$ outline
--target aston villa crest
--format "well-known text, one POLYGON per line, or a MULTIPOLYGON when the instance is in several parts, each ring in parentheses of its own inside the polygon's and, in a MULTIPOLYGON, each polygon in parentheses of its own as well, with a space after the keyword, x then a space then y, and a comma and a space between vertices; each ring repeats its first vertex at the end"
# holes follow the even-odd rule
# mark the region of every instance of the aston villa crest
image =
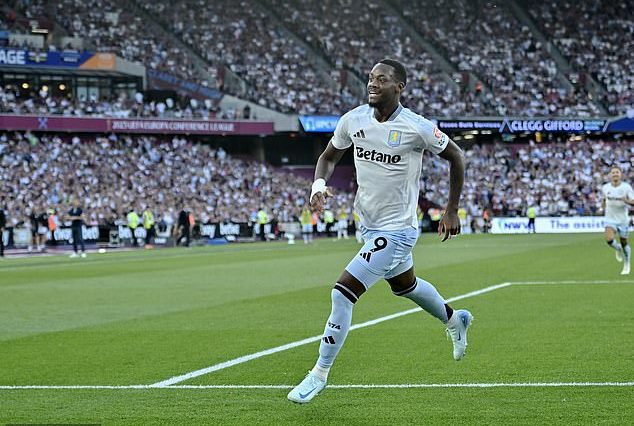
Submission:
POLYGON ((393 147, 397 147, 400 145, 402 132, 397 130, 391 130, 389 131, 388 142, 388 146, 393 147))

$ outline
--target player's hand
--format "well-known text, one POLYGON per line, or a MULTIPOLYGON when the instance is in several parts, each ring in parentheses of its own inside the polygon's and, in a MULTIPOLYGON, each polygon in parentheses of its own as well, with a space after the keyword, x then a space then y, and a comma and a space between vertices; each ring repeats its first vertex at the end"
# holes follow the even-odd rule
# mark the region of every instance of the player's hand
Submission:
POLYGON ((312 211, 320 214, 323 213, 324 209, 325 202, 327 197, 332 197, 333 193, 329 187, 326 188, 325 192, 319 192, 315 193, 310 201, 310 206, 312 211))
POLYGON ((438 228, 438 235, 443 237, 441 241, 442 243, 453 236, 460 234, 460 223, 459 218, 456 211, 447 211, 440 220, 438 228))

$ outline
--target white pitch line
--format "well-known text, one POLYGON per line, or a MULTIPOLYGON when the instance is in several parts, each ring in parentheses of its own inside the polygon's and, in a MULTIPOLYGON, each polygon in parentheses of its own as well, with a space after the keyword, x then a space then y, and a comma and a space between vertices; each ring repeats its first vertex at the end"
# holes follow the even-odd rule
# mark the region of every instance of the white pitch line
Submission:
MULTIPOLYGON (((322 335, 318 335, 265 350, 230 360, 201 369, 167 379, 150 385, 154 387, 166 387, 204 375, 269 355, 284 351, 321 340, 322 335)), ((349 330, 354 330, 367 327, 413 313, 418 312, 422 309, 418 307, 403 311, 351 326, 349 330)), ((476 296, 502 288, 508 287, 512 283, 502 283, 495 285, 489 286, 482 289, 463 294, 446 300, 449 303, 455 301, 476 296)))
MULTIPOLYGON (((287 388, 291 386, 261 385, 173 385, 184 381, 256 359, 261 357, 280 352, 321 340, 322 335, 319 335, 230 360, 205 368, 149 385, 103 386, 80 385, 76 386, 0 386, 0 390, 21 389, 138 389, 161 388, 190 389, 198 388, 211 389, 234 388, 238 389, 247 388, 287 388)), ((542 386, 546 387, 567 386, 634 386, 634 382, 607 382, 603 383, 583 382, 573 382, 569 383, 526 383, 506 384, 502 383, 482 384, 422 384, 400 385, 329 385, 330 388, 370 388, 375 387, 379 388, 402 387, 519 387, 542 386)), ((539 281, 507 282, 490 286, 474 291, 446 299, 448 303, 476 296, 514 285, 568 284, 598 284, 621 283, 634 283, 630 280, 595 280, 593 281, 539 281)), ((414 308, 351 326, 351 330, 362 328, 420 311, 420 308, 414 308)))
POLYGON ((634 280, 564 280, 562 281, 520 281, 510 283, 513 285, 534 285, 557 284, 562 284, 566 285, 571 284, 619 284, 630 283, 634 284, 634 280))
MULTIPOLYGON (((628 382, 530 382, 508 383, 433 383, 427 384, 423 383, 415 384, 360 384, 328 385, 328 389, 400 389, 423 388, 497 388, 501 387, 508 388, 543 387, 634 387, 634 381, 628 382)), ((56 385, 42 386, 32 385, 30 386, 0 386, 0 390, 83 390, 88 389, 93 390, 124 390, 147 389, 255 389, 265 390, 292 389, 294 385, 177 385, 158 388, 152 385, 82 385, 70 386, 56 385)))

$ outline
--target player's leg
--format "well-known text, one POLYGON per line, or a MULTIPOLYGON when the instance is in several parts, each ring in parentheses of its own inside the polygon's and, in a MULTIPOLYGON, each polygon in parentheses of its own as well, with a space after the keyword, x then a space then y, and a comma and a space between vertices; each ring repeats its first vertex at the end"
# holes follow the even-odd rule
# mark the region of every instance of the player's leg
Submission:
POLYGON ((77 230, 76 226, 72 226, 72 236, 73 244, 72 242, 73 248, 73 253, 69 256, 72 258, 78 257, 78 243, 79 243, 78 239, 77 230))
MULTIPOLYGON (((44 228, 44 232, 40 235, 41 247, 40 251, 46 251, 46 244, 48 239, 47 235, 48 235, 46 228, 44 228)), ((52 243, 50 244, 56 245, 54 231, 51 231, 51 239, 52 243)))
POLYGON ((467 331, 473 319, 472 314, 466 310, 454 310, 449 306, 431 283, 415 276, 410 253, 405 260, 385 277, 395 295, 405 297, 413 301, 424 310, 447 325, 447 330, 453 342, 453 355, 455 360, 459 360, 464 357, 467 345, 467 331))
POLYGON ((82 257, 86 257, 85 247, 85 243, 83 237, 83 231, 82 227, 78 227, 78 228, 77 232, 81 249, 81 255, 82 257))
POLYGON ((305 245, 309 243, 309 235, 312 231, 312 225, 303 224, 302 227, 302 234, 305 245))
POLYGON ((353 307, 362 294, 384 276, 385 272, 390 269, 393 256, 394 244, 388 244, 387 237, 366 230, 363 235, 367 241, 341 274, 331 293, 331 312, 326 323, 324 333, 320 343, 319 356, 314 367, 300 384, 293 389, 288 395, 289 400, 300 403, 306 403, 310 401, 325 387, 329 372, 346 339, 351 324, 353 307))
POLYGON ((449 305, 445 304, 445 301, 432 284, 422 279, 415 276, 413 266, 410 266, 407 270, 393 277, 386 279, 395 295, 405 297, 413 301, 417 304, 424 310, 441 321, 442 323, 446 324, 454 311, 449 305))
POLYGON ((615 226, 609 225, 605 227, 604 236, 606 243, 615 250, 615 254, 616 258, 619 262, 623 261, 623 250, 621 245, 616 240, 616 235, 617 231, 615 226))
POLYGON ((306 403, 311 401, 319 392, 325 388, 329 372, 346 339, 352 320, 352 313, 354 305, 361 295, 366 291, 366 287, 345 269, 331 291, 331 312, 327 320, 323 336, 320 342, 319 357, 314 367, 302 381, 287 396, 289 400, 299 403, 306 403))
POLYGON ((37 245, 36 232, 31 227, 30 231, 31 237, 29 241, 29 244, 27 248, 28 252, 31 253, 34 245, 37 245))
POLYGON ((623 261, 624 265, 621 274, 624 275, 630 275, 631 252, 631 248, 628 243, 628 237, 629 233, 628 224, 622 224, 617 229, 620 239, 620 243, 622 247, 623 253, 623 261))

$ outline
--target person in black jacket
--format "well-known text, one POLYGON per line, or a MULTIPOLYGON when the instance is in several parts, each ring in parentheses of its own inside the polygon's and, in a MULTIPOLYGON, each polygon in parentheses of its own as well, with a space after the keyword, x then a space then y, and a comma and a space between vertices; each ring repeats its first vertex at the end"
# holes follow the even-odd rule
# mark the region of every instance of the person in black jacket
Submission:
POLYGON ((0 257, 4 257, 4 229, 6 226, 6 217, 4 209, 4 200, 0 205, 0 257))
POLYGON ((189 248, 191 235, 189 216, 189 212, 186 207, 184 207, 179 214, 178 221, 177 225, 180 232, 180 234, 177 239, 176 244, 180 245, 182 240, 185 239, 185 246, 189 248))
POLYGON ((82 247, 81 248, 81 257, 84 258, 86 257, 85 248, 83 237, 83 230, 82 230, 84 222, 83 219, 83 210, 80 206, 79 199, 75 198, 73 202, 73 207, 69 210, 68 215, 71 220, 72 233, 73 243, 73 253, 69 256, 74 258, 78 256, 78 246, 82 247))

